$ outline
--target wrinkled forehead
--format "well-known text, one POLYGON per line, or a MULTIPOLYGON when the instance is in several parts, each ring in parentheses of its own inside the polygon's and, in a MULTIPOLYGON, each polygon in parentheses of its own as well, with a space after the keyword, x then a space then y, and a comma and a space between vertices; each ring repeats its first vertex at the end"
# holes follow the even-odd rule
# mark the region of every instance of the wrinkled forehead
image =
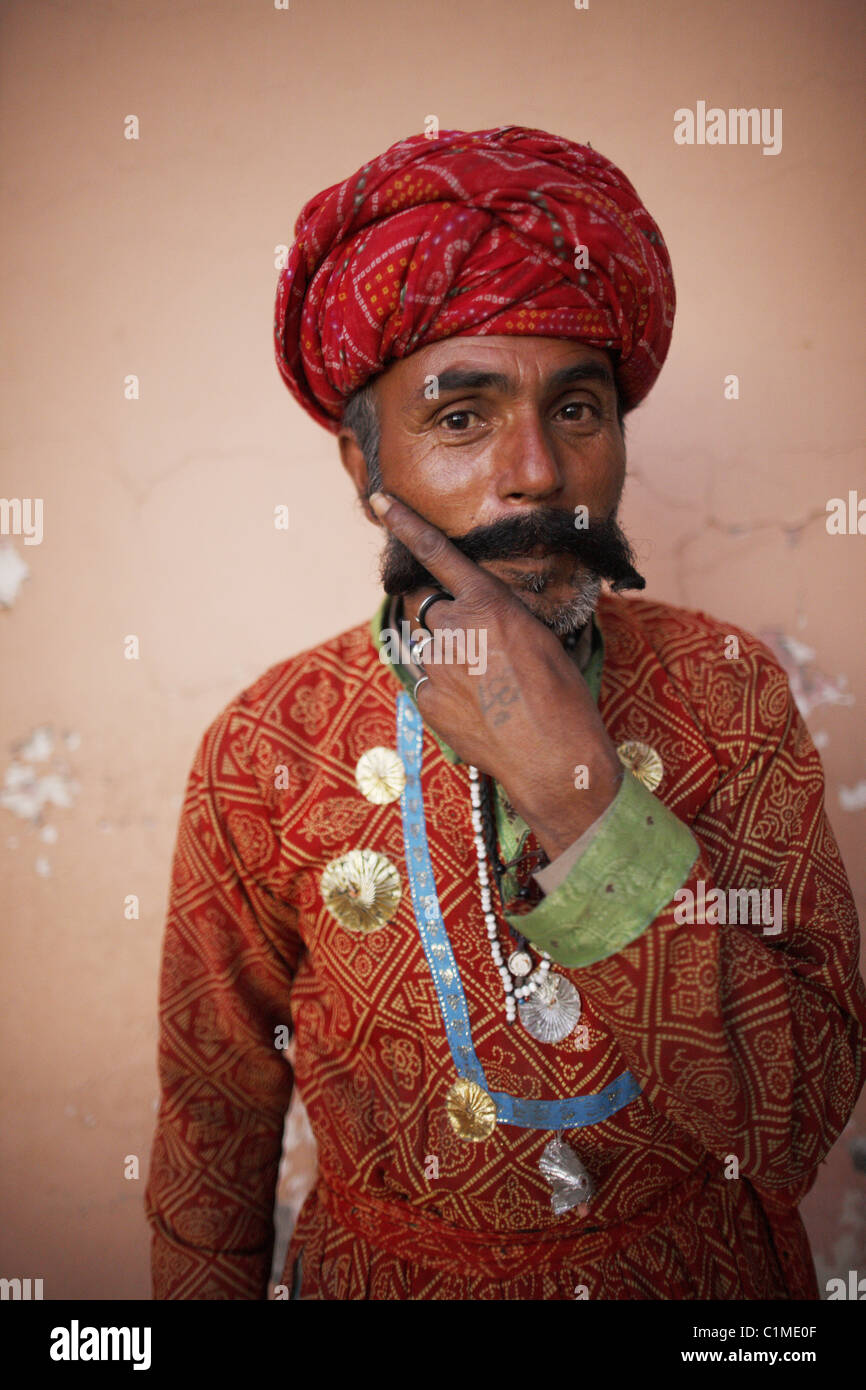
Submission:
POLYGON ((384 407, 395 403, 407 408, 459 392, 482 391, 509 396, 532 393, 549 395, 584 383, 616 396, 616 354, 572 339, 515 335, 459 335, 430 344, 406 357, 389 364, 373 381, 373 395, 384 407))

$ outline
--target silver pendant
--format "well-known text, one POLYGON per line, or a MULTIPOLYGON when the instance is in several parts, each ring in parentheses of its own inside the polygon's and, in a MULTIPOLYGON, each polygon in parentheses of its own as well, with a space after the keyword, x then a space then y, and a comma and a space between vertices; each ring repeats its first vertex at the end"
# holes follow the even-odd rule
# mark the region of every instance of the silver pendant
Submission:
POLYGON ((534 993, 520 1003, 519 1012, 522 1024, 537 1041, 548 1043, 562 1042, 573 1030, 581 1015, 581 1000, 578 990, 561 974, 550 972, 544 982, 540 984, 534 993))
POLYGON ((514 977, 523 978, 530 974, 532 970, 532 959, 528 952, 524 950, 517 949, 510 954, 507 963, 510 972, 514 977))
POLYGON ((574 1151, 560 1138, 556 1137, 547 1144, 538 1164, 541 1173, 551 1186, 551 1204, 554 1214, 559 1215, 573 1208, 589 1204, 596 1192, 594 1181, 574 1151))

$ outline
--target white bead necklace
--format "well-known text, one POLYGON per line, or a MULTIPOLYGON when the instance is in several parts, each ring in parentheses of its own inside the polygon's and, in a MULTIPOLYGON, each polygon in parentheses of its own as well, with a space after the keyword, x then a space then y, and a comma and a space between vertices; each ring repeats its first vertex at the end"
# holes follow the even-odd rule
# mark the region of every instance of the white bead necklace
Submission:
MULTIPOLYGON (((546 980, 551 964, 550 956, 542 950, 540 963, 522 985, 516 985, 509 965, 504 961, 499 938, 499 930, 491 899, 489 871, 481 810, 481 791, 478 768, 469 764, 470 790, 473 826, 481 900, 493 962, 502 980, 505 999, 506 1021, 511 1024, 517 1019, 517 1001, 531 997, 546 980)), ((519 969, 514 968, 514 975, 520 978, 526 977, 525 952, 513 952, 509 960, 517 964, 517 957, 523 957, 519 969)))

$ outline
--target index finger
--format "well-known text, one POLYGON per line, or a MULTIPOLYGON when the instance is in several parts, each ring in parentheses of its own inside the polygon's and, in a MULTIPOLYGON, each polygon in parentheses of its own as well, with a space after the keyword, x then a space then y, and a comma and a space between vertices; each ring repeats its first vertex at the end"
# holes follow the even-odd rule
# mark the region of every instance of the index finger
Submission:
POLYGON ((471 596, 484 586, 498 588, 501 583, 462 553, 441 530, 423 518, 409 506, 388 494, 374 491, 368 499, 371 507, 391 532, 404 544, 438 582, 456 598, 471 596))

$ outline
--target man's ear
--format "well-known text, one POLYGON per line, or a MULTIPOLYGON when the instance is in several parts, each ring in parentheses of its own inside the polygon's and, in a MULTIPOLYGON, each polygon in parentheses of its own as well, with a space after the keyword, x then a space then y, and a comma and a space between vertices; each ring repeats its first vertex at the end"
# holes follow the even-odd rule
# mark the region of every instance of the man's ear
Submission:
POLYGON ((370 507, 366 495, 369 484, 369 476, 365 458, 354 432, 347 428, 341 428, 338 435, 338 444, 342 465, 352 480, 364 513, 368 520, 381 527, 382 523, 370 507))

